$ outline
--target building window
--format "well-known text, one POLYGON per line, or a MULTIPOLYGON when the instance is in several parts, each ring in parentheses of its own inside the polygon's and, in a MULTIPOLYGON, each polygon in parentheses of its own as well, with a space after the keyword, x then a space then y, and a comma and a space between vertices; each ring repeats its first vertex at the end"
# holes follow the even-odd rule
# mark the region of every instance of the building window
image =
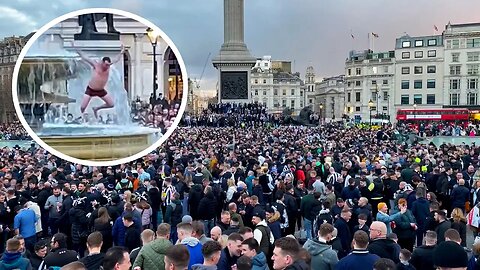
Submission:
POLYGON ((437 44, 437 40, 435 39, 429 39, 428 42, 428 46, 436 46, 437 44))
POLYGON ((436 66, 427 66, 427 73, 436 73, 436 66))
POLYGON ((479 66, 478 64, 469 64, 471 65, 467 65, 467 74, 470 75, 476 75, 478 74, 479 66))
POLYGON ((388 85, 388 80, 383 80, 383 85, 388 85))
POLYGON ((265 90, 263 90, 263 95, 266 96, 267 95, 267 91, 265 90))
POLYGON ((478 89, 478 79, 476 78, 469 78, 471 79, 467 79, 467 86, 468 88, 466 89, 478 89))
POLYGON ((287 91, 286 92, 286 88, 285 90, 284 88, 282 92, 283 96, 285 96, 287 91))
POLYGON ((376 101, 377 99, 377 95, 375 91, 374 91, 371 93, 372 101, 376 101))
POLYGON ((309 104, 313 104, 313 99, 311 97, 309 100, 309 104))
POLYGON ((347 87, 351 87, 351 83, 353 82, 349 81, 347 83, 347 87))
POLYGON ((414 89, 422 89, 422 80, 414 80, 414 89))
POLYGON ((461 71, 461 65, 451 65, 450 68, 450 75, 460 75, 461 71))
POLYGON ((358 112, 360 112, 361 109, 358 105, 356 108, 355 106, 355 111, 358 112))
POLYGON ((295 108, 295 100, 291 100, 291 107, 292 109, 295 108))
POLYGON ((427 52, 427 56, 430 57, 436 57, 436 50, 430 50, 427 52))
POLYGON ((355 86, 361 86, 361 81, 356 81, 355 84, 355 86))
POLYGON ((415 58, 423 58, 423 51, 415 51, 415 58))
POLYGON ((468 52, 467 55, 467 61, 471 62, 474 61, 479 61, 479 58, 480 52, 468 52))
POLYGON ((356 75, 361 75, 361 68, 356 68, 356 75))
POLYGON ((450 88, 448 89, 455 90, 460 89, 460 79, 450 79, 450 88))
POLYGON ((274 89, 274 96, 277 96, 278 94, 278 89, 274 89))
POLYGON ((460 94, 458 93, 451 93, 450 96, 450 105, 459 105, 460 94))
POLYGON ((388 107, 386 106, 384 106, 382 107, 383 111, 387 111, 388 109, 388 107))
POLYGON ((361 93, 360 92, 356 92, 355 95, 356 102, 361 102, 361 93))
POLYGON ((478 98, 476 97, 478 96, 477 93, 467 93, 467 105, 477 105, 478 98))
POLYGON ((409 80, 402 80, 401 85, 401 89, 409 89, 409 80))
POLYGON ((409 41, 403 41, 402 44, 402 48, 407 48, 411 47, 411 42, 409 41))
POLYGON ((430 89, 435 88, 435 79, 431 79, 427 80, 427 88, 430 89))
POLYGON ((423 67, 421 66, 415 66, 414 69, 414 74, 422 74, 423 72, 423 67))
POLYGON ((255 79, 254 83, 257 84, 258 84, 258 79, 255 79))
POLYGON ((254 94, 256 96, 258 96, 258 91, 259 90, 255 89, 254 94))
POLYGON ((459 59, 460 53, 452 53, 452 62, 459 62, 459 59))
POLYGON ((414 104, 422 104, 422 94, 415 94, 414 97, 414 104))
POLYGON ((383 99, 384 101, 388 101, 389 97, 389 96, 388 92, 384 91, 383 94, 383 99))
POLYGON ((452 42, 452 48, 455 49, 457 48, 458 49, 460 44, 459 39, 453 39, 452 42))
POLYGON ((402 52, 402 59, 409 59, 410 57, 410 52, 402 52))
POLYGON ((435 104, 435 94, 427 94, 427 104, 435 104))
POLYGON ((300 96, 303 97, 304 93, 305 92, 301 90, 300 92, 300 96))
POLYGON ((389 67, 388 66, 384 66, 384 73, 388 73, 389 71, 389 67))
POLYGON ((266 84, 267 82, 267 80, 265 78, 263 81, 263 84, 266 84))
POLYGON ((476 48, 480 47, 480 38, 468 38, 466 44, 468 49, 469 48, 476 48))
POLYGON ((282 101, 282 107, 286 107, 287 106, 287 102, 284 98, 282 101))
POLYGON ((300 100, 300 108, 303 108, 303 100, 300 100))
POLYGON ((264 63, 264 67, 268 67, 268 63, 264 63))
POLYGON ((377 109, 377 107, 375 106, 373 106, 369 109, 372 111, 376 111, 377 109))
POLYGON ((295 89, 291 89, 291 95, 295 95, 295 89))
POLYGON ((351 74, 351 69, 349 67, 348 72, 349 77, 351 74))
POLYGON ((409 95, 401 95, 401 105, 408 105, 410 103, 409 100, 409 95))
POLYGON ((347 102, 351 102, 351 93, 347 93, 347 102))
POLYGON ((402 67, 401 71, 403 75, 404 74, 409 74, 410 72, 410 67, 402 67))
POLYGON ((422 47, 423 45, 423 40, 416 40, 415 43, 415 47, 422 47))
POLYGON ((377 85, 377 81, 376 80, 372 80, 371 83, 373 85, 377 85))

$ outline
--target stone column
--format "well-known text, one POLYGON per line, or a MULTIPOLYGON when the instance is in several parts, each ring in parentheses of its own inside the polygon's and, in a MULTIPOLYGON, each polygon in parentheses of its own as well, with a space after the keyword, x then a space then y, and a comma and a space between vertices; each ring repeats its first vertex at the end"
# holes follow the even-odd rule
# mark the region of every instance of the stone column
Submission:
POLYGON ((233 44, 237 43, 244 44, 244 0, 224 0, 224 44, 233 44))
POLYGON ((132 69, 133 79, 134 83, 132 88, 131 95, 134 100, 137 95, 143 98, 142 94, 144 86, 143 85, 143 70, 141 64, 143 53, 143 44, 144 34, 134 34, 135 48, 135 52, 134 56, 131 56, 135 59, 131 59, 132 65, 132 69))

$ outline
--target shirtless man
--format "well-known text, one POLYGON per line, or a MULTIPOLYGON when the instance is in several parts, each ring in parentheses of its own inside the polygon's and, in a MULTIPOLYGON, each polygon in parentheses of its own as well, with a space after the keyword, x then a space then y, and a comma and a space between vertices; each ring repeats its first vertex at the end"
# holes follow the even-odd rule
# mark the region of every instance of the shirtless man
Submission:
POLYGON ((101 61, 96 61, 89 58, 74 46, 72 41, 72 46, 84 61, 85 61, 92 66, 93 70, 92 76, 86 89, 81 105, 81 113, 84 113, 92 97, 98 97, 102 99, 105 103, 102 105, 97 107, 93 107, 93 111, 96 118, 98 118, 97 112, 102 109, 107 109, 115 107, 112 98, 105 89, 105 87, 108 81, 109 77, 110 66, 118 62, 124 52, 124 46, 122 45, 120 53, 112 60, 108 57, 103 57, 101 61))

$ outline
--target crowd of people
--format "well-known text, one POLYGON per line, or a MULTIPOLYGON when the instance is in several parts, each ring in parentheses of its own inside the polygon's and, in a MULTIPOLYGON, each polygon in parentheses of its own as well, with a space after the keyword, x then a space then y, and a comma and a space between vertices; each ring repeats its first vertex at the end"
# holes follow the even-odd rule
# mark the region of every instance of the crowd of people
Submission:
POLYGON ((153 93, 150 99, 149 103, 143 102, 138 99, 131 104, 131 113, 133 122, 144 126, 161 129, 164 134, 168 128, 171 127, 177 115, 180 108, 180 104, 176 102, 170 102, 164 98, 160 92, 158 99, 154 100, 153 97, 153 93))
POLYGON ((20 123, 19 121, 13 121, 15 122, 5 123, 0 123, 0 140, 31 140, 31 138, 20 123))

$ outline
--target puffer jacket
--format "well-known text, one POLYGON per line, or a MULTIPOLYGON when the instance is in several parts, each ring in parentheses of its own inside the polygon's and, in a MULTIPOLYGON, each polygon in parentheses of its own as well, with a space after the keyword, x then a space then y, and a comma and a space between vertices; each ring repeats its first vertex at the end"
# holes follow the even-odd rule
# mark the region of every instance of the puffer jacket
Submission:
POLYGON ((142 247, 133 264, 132 269, 136 267, 140 267, 142 269, 165 269, 164 261, 164 257, 167 250, 172 244, 168 239, 164 238, 159 238, 148 244, 142 247))
POLYGON ((72 239, 72 243, 77 244, 81 244, 83 239, 85 241, 89 234, 88 227, 88 225, 89 221, 87 217, 87 213, 85 209, 82 204, 82 206, 71 208, 69 212, 69 217, 72 227, 71 226, 72 239))
POLYGON ((267 265, 267 260, 265 255, 263 252, 259 252, 257 255, 252 258, 252 270, 269 270, 268 266, 267 265))

